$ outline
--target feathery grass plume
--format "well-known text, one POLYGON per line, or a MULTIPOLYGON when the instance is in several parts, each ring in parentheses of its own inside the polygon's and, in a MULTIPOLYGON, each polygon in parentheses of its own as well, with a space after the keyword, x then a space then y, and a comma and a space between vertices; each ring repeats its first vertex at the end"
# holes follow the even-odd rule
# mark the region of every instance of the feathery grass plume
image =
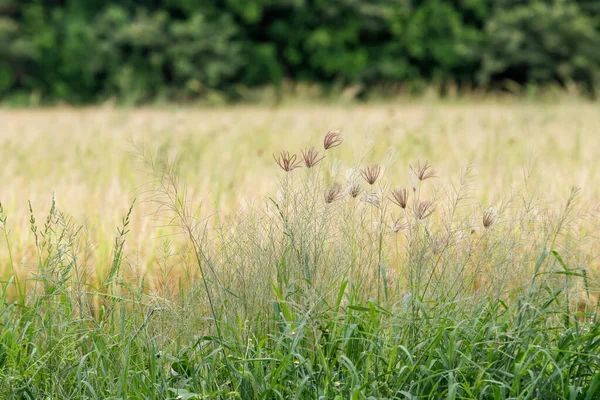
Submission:
POLYGON ((287 196, 288 190, 286 186, 280 186, 280 187, 277 193, 277 200, 279 203, 283 203, 287 196))
POLYGON ((376 181, 379 176, 381 169, 381 167, 377 164, 371 164, 366 167, 366 168, 361 170, 361 176, 371 185, 373 185, 376 181))
POLYGON ((319 158, 319 153, 315 148, 311 146, 311 147, 301 151, 302 158, 304 163, 307 168, 311 168, 319 164, 320 161, 325 157, 324 155, 319 158))
POLYGON ((346 178, 347 182, 352 183, 354 183, 360 174, 360 169, 354 166, 346 170, 346 178))
POLYGON ((273 157, 275 161, 284 171, 289 172, 295 169, 300 167, 300 162, 297 158, 297 155, 295 154, 290 155, 288 151, 281 151, 280 155, 276 158, 274 154, 273 157))
POLYGON ((356 198, 362 191, 362 187, 359 184, 355 183, 354 183, 348 188, 348 192, 352 198, 356 198))
POLYGON ((392 197, 390 200, 399 206, 404 209, 407 207, 408 199, 408 191, 404 188, 396 188, 398 189, 393 189, 391 192, 392 197))
POLYGON ((338 176, 342 165, 341 160, 337 159, 334 159, 331 163, 330 169, 329 171, 330 177, 336 177, 338 176))
POLYGON ((344 139, 340 134, 338 129, 334 131, 330 131, 325 135, 324 142, 324 149, 327 150, 340 145, 343 143, 344 139))
POLYGON ((340 184, 338 183, 334 183, 333 185, 326 190, 324 198, 326 203, 329 204, 341 198, 342 196, 342 188, 340 184))
POLYGON ((368 203, 373 205, 378 208, 382 205, 381 204, 379 197, 374 193, 366 193, 366 194, 362 196, 361 200, 368 203))
POLYGON ((399 231, 408 227, 408 223, 406 221, 405 217, 401 216, 400 217, 396 217, 392 215, 392 223, 391 228, 394 233, 398 233, 399 231))
POLYGON ((483 225, 486 229, 488 228, 495 223, 496 219, 496 213, 495 208, 491 207, 484 211, 482 218, 483 225))
POLYGON ((416 201, 413 207, 413 211, 415 216, 418 220, 421 220, 426 218, 432 214, 435 210, 435 207, 431 201, 425 200, 423 201, 416 201))
POLYGON ((411 165, 410 168, 415 175, 418 179, 420 181, 422 181, 431 178, 437 178, 437 172, 432 166, 428 164, 427 160, 423 166, 421 166, 419 159, 416 170, 411 165))

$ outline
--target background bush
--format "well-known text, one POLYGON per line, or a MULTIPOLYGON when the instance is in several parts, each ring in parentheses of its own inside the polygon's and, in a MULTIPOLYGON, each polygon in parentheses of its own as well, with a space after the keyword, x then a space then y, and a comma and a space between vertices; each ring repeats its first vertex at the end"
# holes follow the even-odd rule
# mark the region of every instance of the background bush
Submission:
POLYGON ((218 93, 232 99, 240 98, 248 89, 269 84, 279 88, 285 78, 296 82, 320 83, 325 88, 355 85, 362 95, 381 85, 427 83, 442 87, 451 83, 463 87, 505 87, 508 81, 524 84, 579 84, 593 94, 600 78, 600 3, 588 0, 342 0, 334 2, 326 0, 152 0, 141 2, 130 0, 0 0, 0 96, 16 101, 63 101, 73 103, 95 102, 115 97, 123 101, 136 103, 159 99, 186 100, 218 93))

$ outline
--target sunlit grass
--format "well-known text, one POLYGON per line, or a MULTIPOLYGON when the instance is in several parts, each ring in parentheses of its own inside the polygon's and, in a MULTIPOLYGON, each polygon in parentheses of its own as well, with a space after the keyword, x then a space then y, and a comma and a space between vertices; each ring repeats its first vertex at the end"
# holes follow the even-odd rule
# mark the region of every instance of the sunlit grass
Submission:
POLYGON ((147 399, 254 398, 482 398, 596 399, 600 394, 600 326, 598 320, 598 172, 594 166, 600 145, 594 136, 600 117, 595 104, 575 102, 548 104, 486 102, 480 103, 428 103, 342 107, 238 108, 206 110, 115 110, 111 109, 3 111, 0 229, 0 398, 147 399), (324 146, 323 137, 329 129, 340 129, 345 141, 331 133, 324 146))
MULTIPOLYGON (((110 253, 110 237, 134 197, 139 197, 144 178, 135 161, 129 141, 144 141, 151 148, 164 150, 179 159, 182 176, 189 188, 205 199, 203 207, 227 214, 278 189, 272 175, 273 163, 271 155, 285 149, 296 151, 310 143, 319 144, 322 136, 328 129, 340 129, 351 141, 339 150, 340 158, 350 161, 394 161, 384 174, 391 181, 408 183, 407 165, 421 159, 433 162, 446 178, 455 178, 470 160, 476 167, 477 197, 485 203, 491 203, 511 187, 521 184, 530 170, 535 176, 535 189, 552 198, 564 199, 570 186, 581 186, 583 200, 595 199, 600 192, 600 171, 595 166, 600 149, 600 141, 596 140, 600 118, 597 104, 572 101, 552 104, 483 102, 477 103, 408 103, 345 107, 323 106, 273 109, 245 107, 208 110, 178 109, 115 110, 110 108, 1 111, 0 151, 2 188, 0 199, 9 214, 12 240, 19 244, 15 250, 16 268, 23 272, 31 262, 28 199, 36 212, 46 211, 53 192, 58 205, 85 226, 95 250, 93 257, 99 271, 105 266, 110 253)), ((151 205, 141 202, 136 208, 131 226, 131 245, 139 249, 138 262, 151 270, 160 231, 148 216, 153 210, 151 205)), ((5 249, 0 249, 0 260, 6 260, 5 249)))

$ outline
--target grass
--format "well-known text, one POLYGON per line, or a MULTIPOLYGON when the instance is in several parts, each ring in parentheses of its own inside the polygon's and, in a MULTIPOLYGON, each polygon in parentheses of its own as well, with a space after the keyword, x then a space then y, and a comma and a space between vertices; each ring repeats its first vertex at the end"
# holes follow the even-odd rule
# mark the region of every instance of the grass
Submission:
POLYGON ((552 104, 484 101, 478 104, 428 103, 316 108, 176 110, 115 110, 111 109, 0 111, 3 122, 0 224, 2 229, 0 307, 0 398, 15 399, 389 398, 503 399, 507 398, 594 399, 600 397, 600 323, 598 319, 598 173, 593 164, 600 145, 594 136, 600 117, 595 104, 570 101, 552 104), (330 135, 330 149, 323 149, 323 134, 342 128, 343 144, 330 135))

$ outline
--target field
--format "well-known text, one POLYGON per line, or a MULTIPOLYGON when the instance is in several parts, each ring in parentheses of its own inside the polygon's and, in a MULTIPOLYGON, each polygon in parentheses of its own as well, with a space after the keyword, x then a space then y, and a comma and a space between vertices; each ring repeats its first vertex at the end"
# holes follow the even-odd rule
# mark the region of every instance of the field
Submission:
POLYGON ((421 100, 373 105, 195 108, 0 110, 0 223, 2 238, 0 255, 0 398, 106 399, 287 398, 543 398, 600 399, 600 323, 597 318, 600 277, 599 205, 600 191, 600 109, 598 104, 568 98, 549 102, 490 99, 450 102, 421 100), (303 167, 285 172, 276 162, 287 149, 303 167), (344 142, 325 151, 322 138, 331 130, 340 130, 344 142), (319 153, 311 165, 308 149, 312 144, 319 153))

